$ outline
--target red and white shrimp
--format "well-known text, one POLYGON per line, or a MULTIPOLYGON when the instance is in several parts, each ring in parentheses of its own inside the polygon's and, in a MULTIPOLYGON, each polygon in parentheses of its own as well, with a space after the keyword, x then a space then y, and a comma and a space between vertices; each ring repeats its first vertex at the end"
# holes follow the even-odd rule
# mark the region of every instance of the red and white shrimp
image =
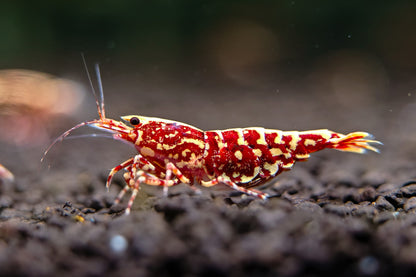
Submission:
MULTIPOLYGON (((355 132, 345 135, 325 129, 306 131, 284 131, 257 127, 222 130, 205 131, 184 123, 165 119, 135 115, 121 116, 124 122, 106 118, 101 83, 99 79, 101 95, 100 100, 96 97, 99 119, 83 122, 66 131, 52 143, 45 153, 58 141, 62 140, 74 130, 82 126, 94 126, 111 132, 114 138, 130 143, 136 148, 137 152, 133 157, 113 168, 109 174, 106 185, 109 188, 113 176, 122 169, 126 171, 123 176, 127 183, 114 202, 119 202, 127 191, 133 191, 124 213, 129 214, 134 200, 139 190, 141 184, 162 186, 166 195, 168 187, 183 183, 193 186, 195 182, 205 187, 209 187, 222 183, 236 190, 265 200, 269 195, 253 188, 270 180, 286 170, 290 170, 296 161, 305 161, 313 152, 328 148, 351 152, 363 153, 367 150, 379 151, 369 144, 381 142, 371 139, 371 135, 365 132, 355 132)), ((97 67, 97 74, 99 78, 99 72, 97 67)))

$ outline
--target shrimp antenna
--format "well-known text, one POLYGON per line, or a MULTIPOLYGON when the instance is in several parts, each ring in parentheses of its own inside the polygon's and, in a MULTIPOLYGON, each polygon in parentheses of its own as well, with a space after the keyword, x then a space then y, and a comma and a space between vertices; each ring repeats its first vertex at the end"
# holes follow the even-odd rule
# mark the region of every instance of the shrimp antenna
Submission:
POLYGON ((100 94, 100 98, 98 97, 92 81, 91 76, 89 72, 85 57, 83 53, 81 53, 82 58, 86 72, 90 85, 92 91, 95 98, 97 108, 100 119, 106 118, 105 117, 104 106, 103 97, 103 93, 101 79, 98 65, 97 63, 95 68, 97 72, 97 79, 99 86, 100 94), (98 72, 97 70, 98 67, 98 72))
POLYGON ((104 98, 103 88, 102 83, 100 71, 99 64, 97 63, 96 62, 95 67, 96 75, 98 84, 99 94, 100 92, 101 108, 101 113, 102 117, 100 116, 101 119, 105 118, 104 98))
POLYGON ((61 135, 54 140, 44 152, 44 153, 40 161, 43 162, 43 161, 51 148, 57 143, 64 140, 71 132, 83 126, 89 126, 98 123, 100 123, 100 120, 91 120, 93 121, 82 122, 66 131, 61 135))
MULTIPOLYGON (((104 101, 104 97, 101 78, 100 74, 99 65, 95 63, 95 69, 97 78, 99 93, 99 97, 98 97, 92 81, 91 76, 89 72, 85 57, 83 53, 81 53, 82 59, 91 88, 92 91, 95 98, 97 108, 100 120, 95 120, 83 122, 73 127, 65 132, 53 141, 46 150, 41 159, 41 163, 43 161, 49 151, 56 143, 61 141, 65 139, 72 131, 79 128, 83 126, 89 126, 100 123, 105 119, 104 101)), ((93 136, 100 137, 106 137, 110 138, 110 136, 106 136, 97 134, 90 135, 85 135, 87 138, 88 136, 95 137, 93 136)), ((83 137, 83 135, 79 135, 75 137, 83 137)))

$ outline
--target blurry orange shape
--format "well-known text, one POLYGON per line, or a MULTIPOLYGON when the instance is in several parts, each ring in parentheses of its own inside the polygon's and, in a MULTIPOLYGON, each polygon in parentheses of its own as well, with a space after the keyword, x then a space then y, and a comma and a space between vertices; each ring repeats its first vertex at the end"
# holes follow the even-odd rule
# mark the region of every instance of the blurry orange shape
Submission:
POLYGON ((4 180, 12 182, 14 179, 14 175, 6 168, 1 164, 0 165, 0 180, 4 180))
POLYGON ((75 112, 82 102, 84 95, 82 87, 75 82, 65 79, 60 78, 44 73, 33 71, 16 69, 14 70, 0 70, 0 139, 9 143, 21 146, 30 146, 39 145, 46 142, 48 138, 47 128, 49 124, 58 115, 70 115, 75 112))

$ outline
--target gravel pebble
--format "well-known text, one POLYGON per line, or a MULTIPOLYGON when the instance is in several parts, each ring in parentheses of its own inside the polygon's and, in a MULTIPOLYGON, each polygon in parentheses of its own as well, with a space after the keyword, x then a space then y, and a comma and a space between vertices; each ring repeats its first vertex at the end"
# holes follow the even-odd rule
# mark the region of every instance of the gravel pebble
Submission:
POLYGON ((349 215, 353 214, 352 213, 356 208, 350 205, 341 205, 329 204, 324 206, 324 211, 330 213, 335 214, 342 217, 349 215))
POLYGON ((405 203, 406 199, 402 197, 403 196, 399 193, 392 193, 384 196, 386 200, 392 204, 395 208, 396 209, 403 208, 403 207, 405 203))
POLYGON ((400 189, 400 190, 403 195, 403 196, 407 197, 411 197, 416 196, 416 184, 410 184, 412 185, 405 186, 400 189))
POLYGON ((398 190, 398 186, 394 184, 390 183, 386 183, 380 186, 376 189, 378 193, 383 194, 388 194, 393 192, 397 190, 398 190))
POLYGON ((404 210, 407 212, 411 210, 412 210, 416 209, 416 197, 413 197, 409 198, 406 202, 404 206, 404 210))
POLYGON ((383 196, 379 196, 376 201, 375 203, 375 207, 380 211, 394 211, 395 209, 395 207, 388 201, 383 196))
POLYGON ((374 223, 378 224, 382 224, 390 220, 394 220, 398 218, 399 214, 399 212, 390 212, 386 211, 378 214, 373 218, 374 223))

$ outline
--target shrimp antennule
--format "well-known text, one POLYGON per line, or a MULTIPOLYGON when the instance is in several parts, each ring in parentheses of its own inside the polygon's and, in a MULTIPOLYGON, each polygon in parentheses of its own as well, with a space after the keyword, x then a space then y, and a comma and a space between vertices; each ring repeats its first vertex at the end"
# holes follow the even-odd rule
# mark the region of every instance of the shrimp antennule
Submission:
POLYGON ((95 100, 98 112, 100 119, 104 119, 105 118, 104 99, 103 89, 102 84, 100 72, 98 62, 96 65, 95 63, 95 68, 98 86, 99 91, 100 93, 98 98, 98 96, 94 87, 91 76, 89 72, 85 57, 83 53, 81 54, 84 65, 86 71, 87 77, 89 81, 91 89, 95 98, 95 100))
POLYGON ((99 123, 101 123, 101 120, 91 120, 93 121, 89 121, 80 123, 66 131, 54 140, 45 151, 40 161, 43 162, 44 159, 51 148, 57 143, 64 140, 71 132, 83 126, 87 126, 99 123))

